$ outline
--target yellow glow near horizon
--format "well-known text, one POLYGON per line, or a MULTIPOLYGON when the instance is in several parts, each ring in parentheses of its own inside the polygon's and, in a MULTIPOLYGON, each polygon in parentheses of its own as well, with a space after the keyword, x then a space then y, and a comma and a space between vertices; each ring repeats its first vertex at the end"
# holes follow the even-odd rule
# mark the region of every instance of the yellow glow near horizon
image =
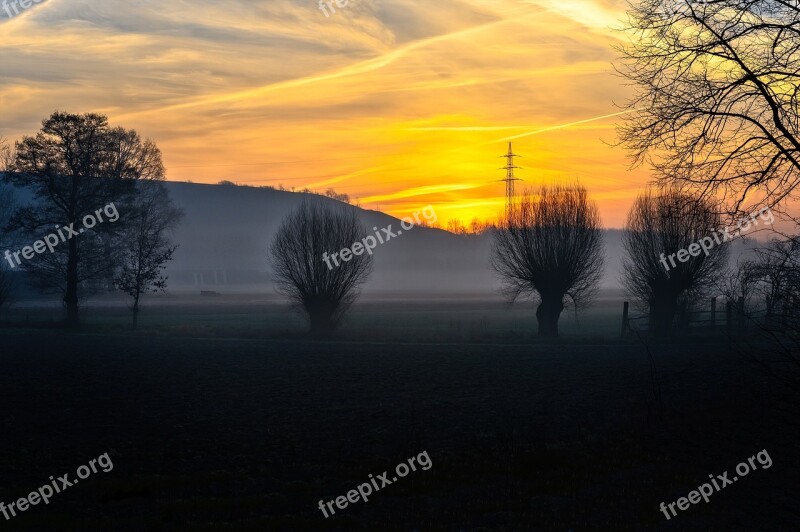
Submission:
POLYGON ((189 11, 183 3, 127 2, 120 0, 49 0, 10 20, 0 21, 0 50, 4 58, 4 79, 0 81, 0 133, 13 139, 33 133, 53 110, 106 113, 113 124, 135 129, 159 143, 170 180, 212 183, 225 179, 244 184, 337 189, 363 204, 400 217, 432 203, 443 225, 452 217, 467 224, 472 218, 493 219, 503 210, 503 155, 510 139, 519 155, 521 187, 579 180, 599 203, 605 225, 619 227, 635 194, 649 182, 646 171, 630 171, 623 150, 614 147, 614 125, 626 94, 612 68, 614 35, 608 28, 622 18, 621 5, 613 0, 447 0, 436 3, 419 0, 359 0, 325 18, 314 1, 302 6, 290 0, 263 3, 234 0, 222 6, 208 0, 194 0, 189 11))

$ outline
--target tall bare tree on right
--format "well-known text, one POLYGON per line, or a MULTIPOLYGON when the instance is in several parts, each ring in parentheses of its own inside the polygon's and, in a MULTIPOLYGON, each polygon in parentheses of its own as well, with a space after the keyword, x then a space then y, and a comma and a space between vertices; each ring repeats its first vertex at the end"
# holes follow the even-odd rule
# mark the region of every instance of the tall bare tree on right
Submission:
POLYGON ((711 235, 721 224, 721 217, 710 203, 674 189, 656 191, 648 190, 637 198, 629 213, 623 233, 623 246, 627 254, 623 259, 623 283, 629 294, 649 310, 651 332, 658 336, 666 336, 671 333, 673 321, 680 307, 700 298, 718 285, 728 260, 728 247, 721 237, 718 244, 711 235), (703 251, 698 243, 704 238, 711 239, 708 255, 703 251))
POLYGON ((795 0, 716 0, 710 1, 638 0, 630 4, 627 33, 631 40, 621 47, 622 61, 618 69, 631 83, 635 90, 620 130, 621 140, 629 148, 636 163, 650 163, 662 185, 683 185, 690 190, 703 190, 711 197, 727 199, 731 212, 742 211, 755 203, 776 206, 796 191, 800 180, 800 4, 795 0))
POLYGON ((585 188, 578 186, 572 187, 554 186, 540 188, 535 194, 527 193, 512 207, 495 234, 492 262, 494 268, 504 282, 506 291, 512 301, 521 296, 531 296, 539 300, 537 311, 538 335, 544 337, 558 337, 558 320, 567 302, 578 309, 590 302, 598 286, 604 263, 600 218, 596 204, 589 199, 585 188))

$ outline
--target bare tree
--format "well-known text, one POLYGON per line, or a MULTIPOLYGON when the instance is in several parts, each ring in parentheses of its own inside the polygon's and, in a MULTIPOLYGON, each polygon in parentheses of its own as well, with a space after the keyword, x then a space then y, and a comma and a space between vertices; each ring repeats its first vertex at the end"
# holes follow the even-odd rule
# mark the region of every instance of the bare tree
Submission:
POLYGON ((355 210, 349 207, 332 205, 316 198, 308 198, 283 221, 271 245, 271 262, 278 290, 289 298, 291 302, 299 308, 307 319, 312 334, 322 336, 331 334, 357 297, 359 288, 367 279, 372 270, 373 262, 372 255, 364 253, 364 246, 360 243, 366 238, 366 231, 362 225, 355 210), (345 253, 337 260, 325 260, 329 255, 351 248, 353 252, 345 253))
POLYGON ((755 300, 756 292, 756 284, 758 281, 754 266, 754 260, 750 258, 739 257, 736 262, 735 266, 731 267, 727 272, 720 277, 718 290, 727 301, 737 304, 737 311, 744 315, 748 315, 757 303, 755 300))
POLYGON ((512 302, 523 295, 538 298, 537 318, 539 337, 558 337, 558 320, 567 302, 577 309, 589 303, 594 295, 603 270, 602 236, 599 213, 596 204, 589 200, 587 190, 582 187, 551 186, 538 189, 534 195, 529 191, 517 202, 495 232, 492 260, 493 267, 505 283, 505 291, 512 302))
MULTIPOLYGON (((37 205, 19 209, 11 224, 35 239, 54 230, 57 225, 81 228, 83 219, 109 203, 123 200, 135 191, 134 183, 139 180, 163 180, 164 172, 160 151, 151 141, 141 139, 135 131, 109 127, 106 116, 96 114, 71 114, 56 112, 43 122, 41 130, 34 136, 27 136, 17 143, 13 163, 6 177, 12 184, 30 189, 38 201, 37 205)), ((43 254, 26 263, 25 268, 31 275, 34 285, 45 291, 61 292, 67 313, 67 324, 78 326, 81 287, 94 280, 109 278, 114 266, 113 240, 117 224, 99 224, 78 238, 73 238, 55 253, 43 254)))
POLYGON ((345 193, 338 193, 332 188, 328 188, 325 193, 325 196, 338 201, 349 204, 351 201, 349 195, 345 193))
POLYGON ((778 315, 783 315, 796 309, 800 303, 800 240, 796 237, 788 240, 776 240, 771 242, 765 247, 754 250, 756 256, 747 266, 748 275, 753 281, 753 291, 763 298, 766 308, 766 317, 768 322, 778 315))
POLYGON ((145 293, 165 291, 167 279, 162 273, 177 248, 170 240, 169 233, 176 227, 183 215, 182 211, 174 206, 164 185, 157 181, 147 181, 138 183, 136 195, 132 203, 126 206, 128 216, 120 241, 122 252, 121 266, 114 279, 115 286, 133 299, 132 311, 133 329, 137 329, 141 298, 145 293))
POLYGON ((623 57, 619 70, 636 88, 619 135, 637 163, 651 163, 663 184, 682 184, 731 201, 732 212, 743 210, 743 206, 757 199, 774 206, 795 192, 800 179, 800 10, 797 0, 715 0, 711 1, 642 0, 631 3, 627 32, 632 41, 620 48, 623 57))
POLYGON ((12 167, 15 155, 13 148, 9 145, 6 138, 0 135, 0 172, 4 173, 10 170, 12 167))
POLYGON ((627 254, 623 261, 623 283, 630 295, 649 308, 651 332, 661 336, 670 334, 673 321, 678 310, 682 305, 685 309, 717 286, 728 259, 728 248, 723 238, 715 237, 714 231, 721 226, 721 217, 709 202, 690 196, 673 189, 656 191, 650 190, 637 197, 631 209, 623 233, 623 246, 627 254))
POLYGON ((755 250, 755 257, 744 264, 742 269, 751 284, 750 290, 754 295, 754 299, 762 299, 766 309, 766 315, 763 321, 751 316, 750 323, 756 333, 752 338, 741 340, 735 347, 742 357, 750 361, 781 385, 779 391, 787 402, 789 410, 794 421, 799 399, 797 392, 800 388, 800 236, 796 235, 785 240, 776 240, 761 248, 755 250))
POLYGON ((468 231, 467 227, 463 223, 460 219, 455 218, 453 219, 449 219, 446 225, 446 230, 451 233, 457 235, 466 235, 468 231))

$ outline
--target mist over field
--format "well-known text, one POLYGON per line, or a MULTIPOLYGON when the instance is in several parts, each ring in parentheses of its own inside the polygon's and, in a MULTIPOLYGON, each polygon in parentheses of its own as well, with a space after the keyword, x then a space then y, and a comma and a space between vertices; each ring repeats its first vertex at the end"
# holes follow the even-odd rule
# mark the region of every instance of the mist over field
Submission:
MULTIPOLYGON (((184 183, 166 183, 177 206, 186 212, 186 219, 175 231, 174 238, 179 247, 167 270, 171 288, 179 293, 193 288, 239 292, 246 290, 262 291, 271 288, 267 250, 282 219, 301 203, 307 194, 256 187, 184 183)), ((497 294, 501 287, 497 276, 491 268, 491 234, 487 232, 479 235, 456 235, 441 229, 418 226, 374 249, 375 272, 364 287, 365 292, 408 291, 431 294, 460 292, 488 294, 497 294)), ((604 249, 606 264, 601 283, 603 290, 620 290, 622 246, 620 229, 606 229, 604 233, 604 249)), ((351 205, 344 207, 357 210, 365 228, 365 234, 374 234, 370 229, 392 227, 395 233, 400 228, 401 220, 380 212, 351 205)), ((315 201, 339 204, 336 200, 312 194, 315 201)), ((753 242, 742 244, 742 249, 753 247, 753 242)), ((20 192, 20 201, 24 201, 25 195, 20 192)))
MULTIPOLYGON (((371 229, 392 227, 394 233, 400 228, 401 220, 380 212, 341 203, 327 197, 259 187, 168 182, 167 187, 176 205, 187 215, 174 234, 174 241, 179 247, 167 270, 171 292, 184 293, 188 291, 211 290, 234 293, 273 291, 267 250, 283 218, 309 196, 316 201, 357 210, 365 228, 365 234, 375 234, 371 229)), ((363 288, 365 293, 407 291, 422 297, 457 293, 498 295, 502 284, 491 267, 491 232, 475 235, 456 235, 441 229, 418 226, 374 249, 375 271, 363 288)), ((623 255, 621 229, 606 229, 603 233, 605 265, 600 285, 603 290, 620 291, 623 255)), ((754 246, 753 242, 745 239, 736 243, 732 261, 745 250, 754 246)), ((27 199, 23 191, 16 191, 22 203, 27 199)), ((439 219, 439 225, 447 221, 439 219)))

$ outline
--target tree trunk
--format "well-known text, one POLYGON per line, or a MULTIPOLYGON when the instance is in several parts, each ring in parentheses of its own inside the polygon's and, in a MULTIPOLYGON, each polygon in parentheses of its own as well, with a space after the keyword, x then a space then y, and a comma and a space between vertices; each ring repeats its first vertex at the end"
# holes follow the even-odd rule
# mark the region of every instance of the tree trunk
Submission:
POLYGON ((558 323, 560 315, 563 310, 563 296, 542 295, 542 300, 537 309, 536 315, 538 323, 538 336, 551 338, 558 337, 558 323))
POLYGON ((331 335, 335 328, 332 321, 330 313, 317 311, 313 313, 309 314, 310 332, 313 337, 327 337, 331 335))
MULTIPOLYGON (((64 298, 64 302, 67 313, 67 325, 71 328, 78 328, 79 324, 78 289, 78 271, 79 261, 77 237, 71 236, 68 243, 68 250, 66 288, 64 298)), ((73 175, 71 181, 71 191, 69 201, 69 220, 71 223, 71 227, 78 225, 77 219, 77 208, 78 194, 81 179, 79 175, 73 175)))
POLYGON ((133 325, 132 325, 134 330, 137 329, 138 325, 139 303, 139 302, 138 298, 134 300, 133 310, 132 308, 133 316, 133 325))
POLYGON ((667 337, 671 335, 672 331, 672 326, 677 310, 677 302, 674 300, 667 301, 661 299, 651 302, 650 307, 649 328, 651 333, 658 337, 667 337))
POLYGON ((305 308, 309 321, 311 335, 315 337, 328 337, 334 332, 336 325, 334 318, 336 307, 334 303, 327 301, 316 301, 306 303, 305 308))
POLYGON ((79 325, 79 310, 78 287, 78 264, 79 260, 78 253, 78 244, 76 238, 69 239, 69 246, 67 270, 66 289, 64 297, 64 304, 66 308, 67 316, 67 325, 76 329, 79 325))

